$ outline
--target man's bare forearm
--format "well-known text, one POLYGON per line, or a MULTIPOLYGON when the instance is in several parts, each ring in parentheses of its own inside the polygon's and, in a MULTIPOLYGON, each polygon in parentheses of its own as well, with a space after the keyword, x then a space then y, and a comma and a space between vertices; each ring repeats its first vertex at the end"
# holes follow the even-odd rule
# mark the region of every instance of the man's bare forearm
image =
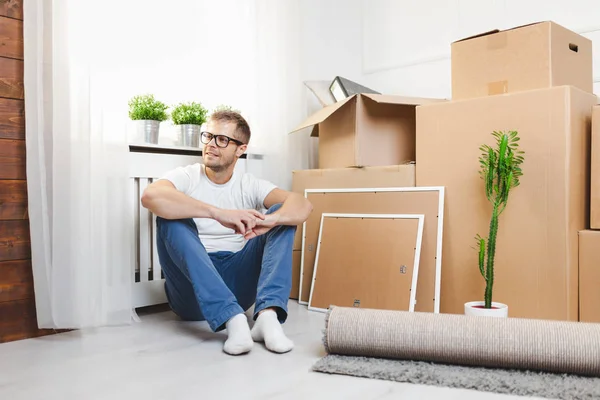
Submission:
POLYGON ((141 200, 142 205, 156 215, 163 218, 168 219, 203 218, 214 218, 215 212, 217 208, 203 202, 196 200, 173 188, 157 186, 147 188, 144 193, 141 200))
POLYGON ((304 197, 297 193, 292 193, 287 198, 282 205, 280 209, 275 212, 278 216, 277 225, 298 225, 303 223, 309 216, 313 208, 311 203, 304 197))

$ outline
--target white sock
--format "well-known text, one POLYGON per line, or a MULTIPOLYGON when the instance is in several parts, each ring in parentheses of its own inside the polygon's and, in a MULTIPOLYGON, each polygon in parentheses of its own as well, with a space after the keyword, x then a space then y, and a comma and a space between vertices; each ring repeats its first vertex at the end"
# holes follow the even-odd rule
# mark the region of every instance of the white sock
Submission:
POLYGON ((252 340, 259 342, 264 341, 267 348, 273 352, 284 353, 293 349, 294 345, 292 341, 285 336, 281 325, 274 310, 265 310, 264 312, 260 313, 252 330, 252 340))
POLYGON ((244 313, 233 316, 226 324, 226 328, 228 336, 223 348, 226 353, 233 355, 237 355, 249 352, 253 346, 253 341, 247 319, 244 313))

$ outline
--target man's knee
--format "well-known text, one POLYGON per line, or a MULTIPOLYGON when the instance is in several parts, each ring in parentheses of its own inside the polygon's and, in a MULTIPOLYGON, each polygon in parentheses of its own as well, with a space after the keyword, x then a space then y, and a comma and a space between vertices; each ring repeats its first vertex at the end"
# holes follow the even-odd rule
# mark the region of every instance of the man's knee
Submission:
POLYGON ((167 219, 157 216, 156 219, 157 236, 165 238, 174 234, 176 235, 179 234, 192 233, 197 236, 198 234, 197 227, 193 219, 167 219))
POLYGON ((293 238, 295 235, 296 231, 298 227, 295 225, 278 225, 271 230, 273 232, 278 232, 278 234, 284 234, 289 235, 293 238))
MULTIPOLYGON (((290 232, 294 235, 297 228, 297 226, 293 225, 280 225, 276 227, 277 231, 281 231, 290 232)), ((278 203, 271 206, 266 213, 267 214, 271 214, 275 212, 281 208, 283 204, 282 203, 278 203)))
POLYGON ((281 208, 282 204, 283 203, 277 203, 270 207, 266 213, 266 214, 270 214, 275 212, 281 208))
POLYGON ((159 229, 163 227, 171 228, 172 227, 179 227, 192 228, 197 229, 195 222, 192 218, 184 219, 167 219, 156 216, 156 223, 159 229))
MULTIPOLYGON (((275 231, 282 232, 288 232, 295 235, 295 231, 297 230, 297 226, 293 225, 280 225, 275 228, 275 231)), ((283 204, 282 203, 278 203, 271 206, 266 213, 267 214, 271 214, 275 212, 281 208, 283 204)))

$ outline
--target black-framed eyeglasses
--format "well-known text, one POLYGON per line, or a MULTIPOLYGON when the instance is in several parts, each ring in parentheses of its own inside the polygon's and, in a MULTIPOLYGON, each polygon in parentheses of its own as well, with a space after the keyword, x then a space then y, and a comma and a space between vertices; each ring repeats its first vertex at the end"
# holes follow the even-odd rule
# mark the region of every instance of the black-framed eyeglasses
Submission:
POLYGON ((204 144, 208 144, 214 137, 217 147, 226 148, 229 144, 230 140, 239 145, 244 145, 245 143, 225 135, 216 135, 209 132, 203 131, 201 134, 201 142, 204 144))

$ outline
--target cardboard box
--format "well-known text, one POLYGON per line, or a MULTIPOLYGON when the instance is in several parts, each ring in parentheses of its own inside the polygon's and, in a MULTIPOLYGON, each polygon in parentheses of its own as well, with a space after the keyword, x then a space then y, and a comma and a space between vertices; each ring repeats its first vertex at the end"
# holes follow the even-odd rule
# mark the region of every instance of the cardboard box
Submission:
MULTIPOLYGON (((415 164, 405 164, 403 165, 394 165, 379 167, 349 168, 318 169, 306 170, 294 170, 292 173, 292 191, 304 195, 305 189, 361 188, 392 187, 415 187, 415 164)), ((293 250, 302 250, 302 225, 297 227, 293 250)))
POLYGON ((540 22, 503 31, 496 30, 451 43, 452 100, 470 98, 566 85, 571 85, 589 93, 593 93, 592 48, 592 41, 552 22, 540 22))
POLYGON ((292 255, 292 286, 289 298, 297 300, 299 297, 300 267, 301 269, 301 250, 293 250, 292 255))
POLYGON ((319 138, 319 169, 335 168, 395 165, 415 161, 415 105, 444 101, 439 99, 429 99, 370 94, 359 94, 325 107, 312 115, 291 132, 295 132, 313 126, 311 136, 319 138))
POLYGON ((590 227, 593 229, 600 229, 600 105, 596 105, 593 109, 592 122, 591 147, 591 193, 590 216, 590 227))
POLYGON ((600 230, 584 230, 579 232, 579 320, 583 322, 591 322, 600 323, 600 230))
POLYGON ((476 233, 487 238, 492 207, 485 196, 483 182, 479 175, 479 149, 482 144, 495 144, 492 131, 515 130, 519 132, 521 149, 525 152, 521 184, 510 193, 508 206, 500 216, 496 255, 493 300, 508 304, 510 317, 541 318, 560 320, 578 320, 578 232, 587 226, 589 215, 589 142, 592 108, 597 100, 594 95, 570 86, 558 87, 417 107, 417 186, 442 185, 446 187, 441 294, 441 313, 464 313, 464 302, 483 300, 484 282, 478 268, 478 255, 474 249, 476 233))

